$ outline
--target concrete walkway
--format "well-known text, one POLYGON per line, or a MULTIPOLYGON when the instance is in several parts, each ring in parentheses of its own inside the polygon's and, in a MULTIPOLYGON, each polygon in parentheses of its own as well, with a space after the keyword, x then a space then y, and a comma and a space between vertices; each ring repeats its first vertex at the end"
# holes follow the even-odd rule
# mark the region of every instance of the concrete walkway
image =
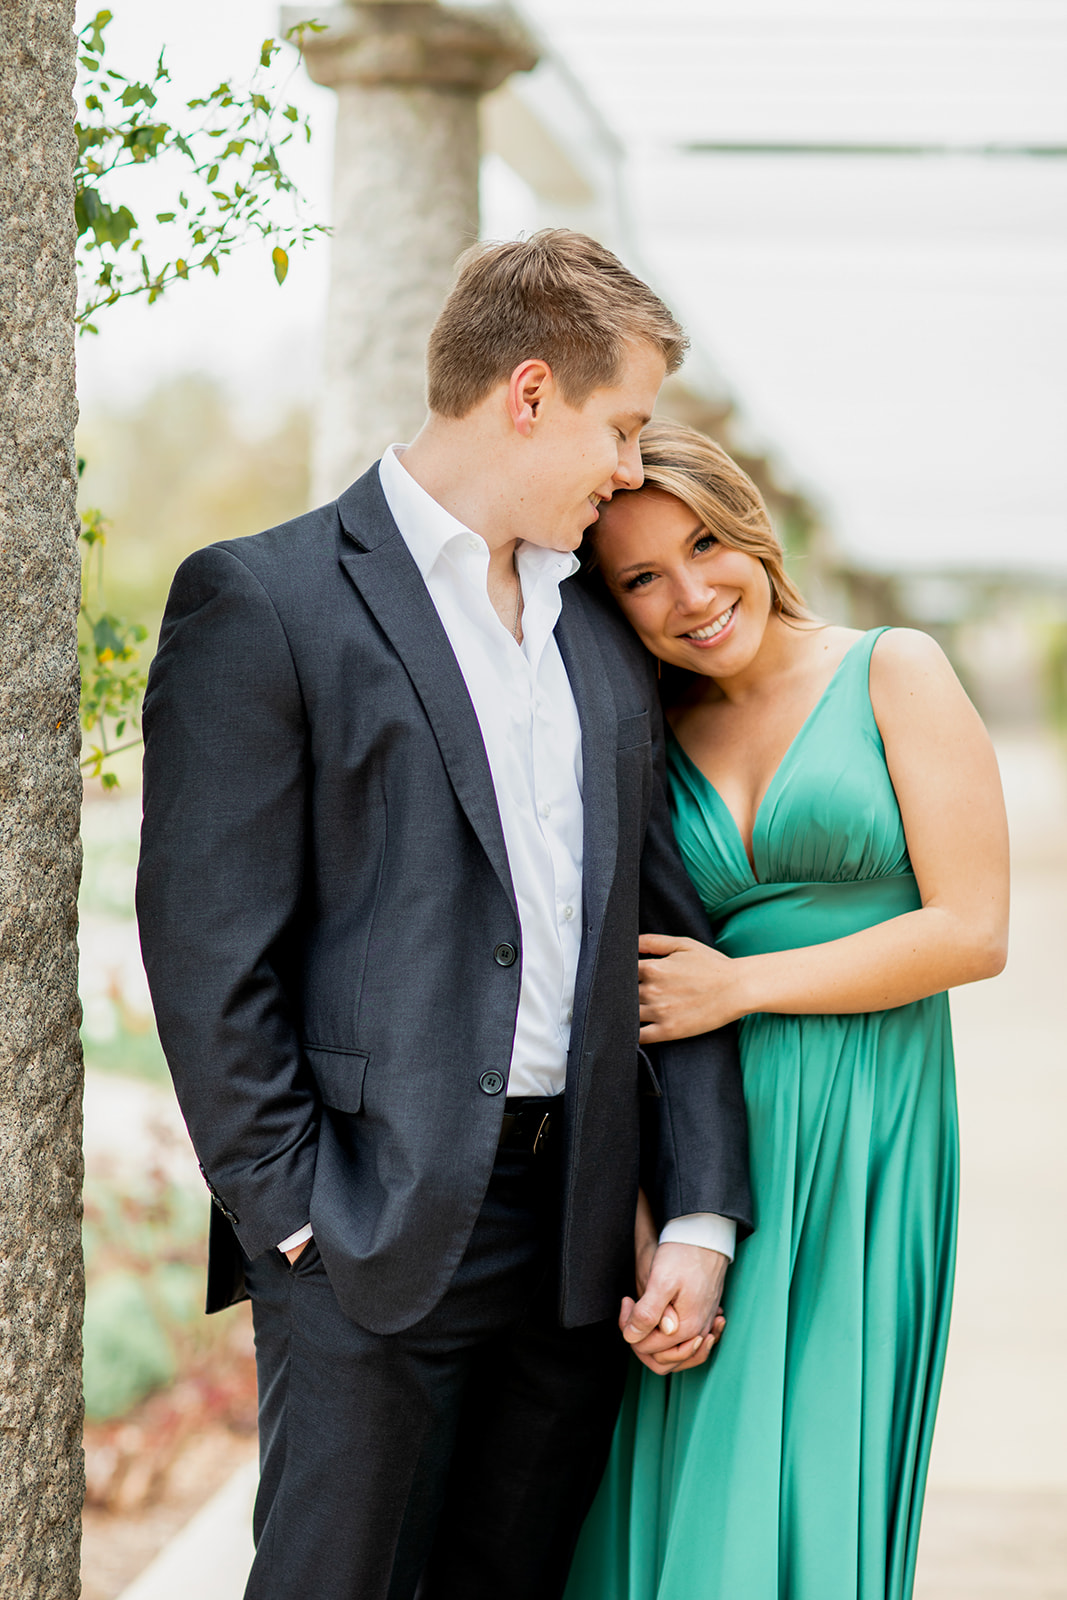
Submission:
MULTIPOLYGON (((968 987, 953 995, 963 1153, 960 1251, 953 1328, 930 1480, 915 1600, 1067 1600, 1067 1115, 1067 1050, 1063 1000, 1067 982, 1067 769, 1049 744, 1014 738, 999 745, 1012 823, 1014 915, 1011 959, 1006 973, 994 983, 968 987)), ((255 1474, 244 1468, 120 1598, 128 1600, 239 1600, 251 1552, 248 1529, 255 1474)))
POLYGON ((232 1600, 240 1600, 253 1555, 251 1531, 252 1510, 258 1479, 258 1461, 248 1463, 205 1505, 122 1594, 120 1600, 232 1600))

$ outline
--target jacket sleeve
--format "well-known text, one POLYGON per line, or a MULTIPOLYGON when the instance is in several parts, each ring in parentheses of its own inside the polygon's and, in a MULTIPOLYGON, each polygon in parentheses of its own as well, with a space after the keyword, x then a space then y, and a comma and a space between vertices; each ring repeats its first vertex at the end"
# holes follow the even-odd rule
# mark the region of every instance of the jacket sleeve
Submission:
POLYGON ((143 954, 162 1042, 185 1118, 209 1187, 251 1258, 308 1222, 317 1139, 318 1103, 300 1059, 298 1018, 293 1017, 283 979, 301 893, 306 788, 306 726, 299 684, 283 627, 266 590, 240 558, 224 547, 211 547, 189 557, 174 579, 145 700, 144 814, 136 901, 143 954))
MULTIPOLYGON (((713 1212, 736 1220, 740 1238, 754 1229, 749 1181, 747 1130, 735 1025, 712 1032, 647 1048, 659 1094, 645 1099, 642 1139, 642 1179, 660 1225, 672 1218, 698 1212, 713 1212)), ((675 844, 666 795, 664 724, 654 681, 649 688, 653 733, 653 790, 641 866, 641 930, 661 933, 713 943, 709 923, 675 844)))

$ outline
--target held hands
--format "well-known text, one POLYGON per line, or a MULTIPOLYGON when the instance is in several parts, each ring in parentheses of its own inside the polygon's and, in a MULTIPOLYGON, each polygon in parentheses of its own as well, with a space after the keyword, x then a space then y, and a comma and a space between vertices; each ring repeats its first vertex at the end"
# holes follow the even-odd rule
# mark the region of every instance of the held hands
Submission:
POLYGON ((648 1369, 662 1376, 704 1364, 725 1327, 720 1304, 728 1257, 701 1246, 669 1243, 658 1246, 651 1211, 643 1191, 639 1196, 635 1228, 636 1272, 639 1301, 624 1297, 619 1322, 623 1337, 648 1369))
POLYGON ((754 1008, 743 1001, 740 979, 746 969, 744 961, 729 958, 713 948, 693 939, 644 933, 639 940, 639 964, 640 1042, 654 1043, 694 1036, 730 1023, 754 1008))

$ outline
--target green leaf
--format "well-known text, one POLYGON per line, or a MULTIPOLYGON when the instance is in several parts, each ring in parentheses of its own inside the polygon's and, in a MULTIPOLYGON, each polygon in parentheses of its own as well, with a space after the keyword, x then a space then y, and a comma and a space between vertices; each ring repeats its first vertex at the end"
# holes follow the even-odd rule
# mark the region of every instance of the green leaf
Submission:
POLYGON ((209 253, 203 260, 200 265, 209 267, 217 277, 219 272, 219 264, 216 257, 213 253, 209 253))
POLYGON ((219 168, 218 163, 213 163, 208 172, 206 181, 209 186, 215 182, 218 176, 219 168))
POLYGON ((299 114, 298 109, 292 105, 288 105, 284 110, 282 114, 286 119, 294 123, 298 120, 299 114))
POLYGON ((231 154, 241 156, 246 145, 251 141, 248 139, 234 139, 229 142, 222 154, 220 160, 226 160, 231 154))
POLYGON ((92 189, 83 189, 75 198, 75 215, 78 237, 92 229, 97 246, 107 244, 116 249, 124 245, 136 227, 136 220, 127 207, 112 208, 101 199, 97 191, 92 189))
POLYGON ((288 271, 288 254, 279 245, 273 249, 271 258, 273 264, 275 277, 279 285, 283 283, 288 271))
POLYGON ((98 661, 106 662, 121 656, 124 648, 124 642, 116 630, 114 618, 105 614, 97 619, 92 628, 94 650, 98 661))
POLYGON ((103 32, 112 19, 112 13, 108 10, 101 10, 95 16, 80 32, 80 37, 87 38, 88 47, 98 55, 103 54, 105 47, 103 32))
POLYGON ((183 279, 188 279, 188 269, 187 262, 182 258, 178 258, 175 262, 175 270, 178 276, 183 279))
POLYGON ((273 57, 277 52, 279 47, 276 44, 273 38, 268 38, 263 41, 260 51, 260 67, 269 67, 273 57))
POLYGON ((287 30, 285 36, 287 40, 291 40, 295 37, 298 44, 302 43, 302 37, 305 32, 318 33, 327 31, 327 25, 311 19, 296 23, 287 30))
POLYGON ((168 223, 175 221, 176 213, 172 212, 162 212, 156 214, 156 221, 162 223, 168 223))
POLYGON ((120 103, 128 109, 142 103, 150 108, 156 104, 157 98, 148 84, 130 82, 120 97, 120 103))
POLYGON ((272 108, 268 99, 261 93, 252 93, 250 97, 252 105, 257 109, 265 113, 270 114, 272 108))

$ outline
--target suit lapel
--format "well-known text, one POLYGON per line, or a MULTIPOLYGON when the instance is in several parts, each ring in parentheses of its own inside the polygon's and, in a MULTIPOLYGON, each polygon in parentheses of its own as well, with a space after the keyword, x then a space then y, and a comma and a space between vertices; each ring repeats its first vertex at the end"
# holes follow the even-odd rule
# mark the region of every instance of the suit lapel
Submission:
POLYGON ((583 896, 587 925, 594 929, 594 942, 605 912, 615 870, 618 841, 617 772, 617 741, 618 719, 609 676, 583 596, 572 579, 561 585, 562 609, 555 632, 577 706, 582 732, 583 784, 583 896))
POLYGON ((515 899, 492 778, 478 721, 457 661, 425 583, 388 510, 375 466, 340 497, 337 508, 349 543, 339 560, 391 643, 411 679, 431 725, 454 790, 514 908, 515 899))

